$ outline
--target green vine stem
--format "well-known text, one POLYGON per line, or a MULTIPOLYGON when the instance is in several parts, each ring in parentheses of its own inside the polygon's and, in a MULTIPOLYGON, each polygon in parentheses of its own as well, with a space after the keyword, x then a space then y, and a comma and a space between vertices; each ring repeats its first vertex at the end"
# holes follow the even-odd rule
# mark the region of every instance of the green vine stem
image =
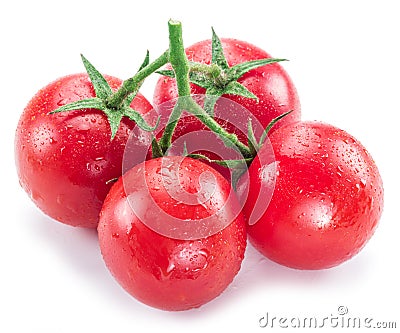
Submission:
POLYGON ((178 21, 170 20, 168 24, 169 28, 170 49, 169 50, 169 61, 174 71, 177 84, 179 98, 169 118, 168 123, 160 140, 161 149, 165 152, 170 147, 174 130, 184 109, 195 116, 212 131, 218 135, 227 145, 236 147, 241 152, 244 157, 251 157, 252 155, 250 150, 247 146, 240 142, 236 135, 228 132, 223 128, 202 108, 196 103, 190 95, 191 91, 189 81, 189 74, 190 66, 184 49, 182 35, 182 24, 178 21))
POLYGON ((111 95, 107 101, 109 107, 118 108, 129 95, 136 92, 142 81, 153 73, 158 69, 168 63, 169 59, 169 50, 164 52, 164 53, 151 63, 146 66, 139 71, 132 77, 124 81, 122 85, 115 93, 111 95))

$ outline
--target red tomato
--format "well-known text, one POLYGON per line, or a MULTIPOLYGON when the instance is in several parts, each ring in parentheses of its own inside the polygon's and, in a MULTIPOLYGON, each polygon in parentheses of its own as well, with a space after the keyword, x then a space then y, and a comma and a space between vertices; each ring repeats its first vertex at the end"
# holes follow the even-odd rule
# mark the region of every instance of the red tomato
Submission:
MULTIPOLYGON (((274 130, 287 123, 300 120, 300 102, 295 88, 291 80, 288 75, 278 63, 263 66, 252 70, 242 76, 238 81, 258 97, 258 101, 252 99, 234 95, 223 95, 242 106, 255 116, 264 128, 276 117, 288 111, 293 110, 291 114, 287 116, 276 124, 273 129, 274 130)), ((225 56, 229 66, 233 66, 247 61, 268 58, 272 58, 269 54, 255 46, 243 41, 225 38, 221 40, 225 56)), ((157 106, 178 97, 175 78, 161 77, 156 84, 154 95, 154 105, 157 106)), ((186 51, 189 61, 199 62, 203 63, 210 64, 211 60, 211 40, 206 40, 197 43, 187 48, 186 51)), ((183 134, 205 128, 199 121, 186 119, 179 122, 175 137, 179 137, 183 134)), ((217 102, 215 113, 216 117, 221 117, 220 123, 225 125, 226 116, 236 118, 230 114, 235 112, 235 107, 231 108, 227 108, 226 102, 220 108, 217 102)), ((191 88, 192 94, 204 94, 205 90, 191 83, 191 88)), ((241 137, 242 141, 247 144, 247 137, 236 130, 237 134, 241 137)), ((242 110, 237 110, 238 113, 242 113, 242 110)))
POLYGON ((245 224, 235 195, 229 183, 212 168, 197 160, 175 156, 152 159, 134 167, 120 178, 111 189, 102 208, 98 230, 101 251, 106 264, 112 274, 125 290, 140 301, 151 306, 165 310, 184 310, 200 306, 218 296, 230 283, 239 270, 243 259, 246 243, 245 224))
POLYGON ((263 146, 258 156, 265 161, 262 166, 257 157, 249 168, 250 190, 243 211, 249 222, 248 231, 251 243, 264 255, 274 261, 287 266, 300 269, 322 269, 337 265, 352 257, 360 251, 373 234, 381 215, 383 204, 383 190, 381 178, 373 160, 361 143, 344 131, 327 124, 315 122, 298 122, 281 128, 272 133, 270 139, 275 155, 276 163, 272 155, 263 146), (263 198, 256 204, 260 191, 271 183, 267 172, 271 162, 276 164, 276 184, 269 207, 262 207, 263 198), (265 210, 261 217, 255 220, 249 216, 253 213, 259 214, 261 208, 265 210))
MULTIPOLYGON (((96 96, 93 87, 86 74, 75 74, 58 79, 42 89, 34 96, 25 109, 18 124, 15 141, 15 151, 17 170, 21 185, 40 209, 52 218, 69 225, 96 228, 98 221, 98 216, 104 199, 112 184, 107 182, 122 175, 122 160, 126 142, 135 124, 127 118, 123 120, 113 141, 111 141, 111 131, 106 117, 100 110, 90 109, 48 114, 61 106, 79 100, 96 96)), ((152 109, 152 105, 139 93, 130 105, 142 115, 152 109)), ((118 79, 107 75, 106 80, 114 91, 123 83, 118 79)))

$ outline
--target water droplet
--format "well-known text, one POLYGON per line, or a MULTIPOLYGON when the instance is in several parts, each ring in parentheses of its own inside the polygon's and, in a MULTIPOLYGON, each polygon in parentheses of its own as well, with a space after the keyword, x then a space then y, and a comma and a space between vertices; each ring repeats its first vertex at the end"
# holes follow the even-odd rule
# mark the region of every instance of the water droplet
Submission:
POLYGON ((119 238, 119 233, 113 233, 112 236, 114 238, 119 238))
POLYGON ((169 264, 166 270, 167 275, 171 274, 171 272, 175 269, 175 265, 173 261, 169 261, 169 264))
POLYGON ((209 253, 207 249, 200 249, 198 253, 204 257, 207 258, 209 255, 209 253))
POLYGON ((89 130, 90 129, 90 125, 85 123, 80 123, 79 127, 76 129, 81 132, 85 132, 89 130))

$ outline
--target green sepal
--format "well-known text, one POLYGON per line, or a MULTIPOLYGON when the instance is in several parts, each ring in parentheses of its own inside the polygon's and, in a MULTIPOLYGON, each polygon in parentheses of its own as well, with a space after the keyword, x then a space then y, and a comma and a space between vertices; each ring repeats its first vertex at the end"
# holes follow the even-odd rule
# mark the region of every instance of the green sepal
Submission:
POLYGON ((212 29, 212 59, 211 63, 219 65, 223 70, 228 70, 229 66, 225 57, 223 50, 222 44, 220 39, 215 32, 213 28, 212 29))
POLYGON ((161 157, 164 155, 162 150, 156 138, 156 137, 153 136, 152 141, 152 158, 156 158, 161 157))
POLYGON ((249 158, 230 160, 213 160, 202 154, 189 154, 186 156, 191 157, 197 159, 203 159, 211 163, 214 163, 219 165, 230 169, 243 168, 247 168, 248 165, 252 162, 253 158, 249 158))
POLYGON ((265 140, 268 134, 268 133, 271 129, 278 121, 286 116, 292 112, 294 111, 292 110, 289 111, 284 113, 278 116, 272 120, 264 130, 261 136, 258 144, 259 148, 261 147, 265 140))
POLYGON ((241 84, 236 81, 232 81, 223 89, 223 93, 226 94, 237 95, 253 99, 258 100, 257 96, 255 95, 251 92, 245 87, 241 84))
MULTIPOLYGON (((204 73, 196 71, 192 71, 194 72, 189 72, 189 78, 190 82, 195 84, 199 86, 200 87, 207 89, 208 87, 212 85, 212 84, 209 77, 204 73)), ((171 78, 175 78, 175 74, 173 70, 160 70, 155 72, 158 74, 163 75, 171 78)))
POLYGON ((189 78, 190 82, 195 84, 205 89, 211 88, 215 86, 213 83, 213 80, 209 80, 211 79, 204 73, 198 72, 189 72, 189 78))
MULTIPOLYGON (((156 123, 153 127, 149 125, 148 124, 139 112, 136 111, 130 107, 124 107, 122 110, 121 116, 125 116, 127 117, 136 123, 142 130, 149 131, 153 131, 158 127, 160 120, 161 115, 158 118, 156 123)), ((116 113, 118 112, 113 111, 116 113)))
POLYGON ((95 109, 104 110, 106 107, 104 102, 101 98, 93 97, 95 98, 90 98, 69 103, 69 104, 64 105, 49 113, 50 114, 58 113, 60 112, 77 110, 82 109, 95 109))
POLYGON ((247 136, 248 142, 248 146, 252 155, 255 156, 257 152, 257 148, 256 150, 257 144, 257 140, 255 136, 252 124, 252 122, 251 118, 249 118, 248 123, 248 131, 247 136))
POLYGON ((243 158, 245 159, 229 160, 211 160, 211 162, 215 163, 222 166, 230 169, 245 168, 252 162, 253 158, 243 158))
POLYGON ((279 62, 283 61, 287 61, 287 59, 271 58, 265 58, 267 59, 262 59, 254 60, 238 64, 234 66, 229 68, 227 71, 227 75, 230 80, 237 80, 246 73, 253 69, 264 66, 265 65, 279 62))
POLYGON ((111 88, 102 74, 81 54, 82 61, 93 85, 96 95, 96 97, 103 99, 105 99, 112 95, 112 90, 111 88))
MULTIPOLYGON (((129 96, 127 96, 124 102, 125 103, 125 107, 129 107, 133 100, 136 96, 139 90, 143 83, 143 80, 137 87, 136 91, 132 92, 129 96)), ((149 51, 147 50, 145 58, 143 62, 140 67, 139 66, 138 72, 147 66, 149 63, 150 62, 149 51)))
POLYGON ((106 108, 102 110, 105 114, 106 115, 110 126, 111 132, 111 140, 113 140, 119 127, 121 121, 123 116, 123 114, 119 112, 115 112, 115 110, 114 110, 106 108))
POLYGON ((149 50, 147 50, 145 58, 143 62, 139 68, 138 71, 142 70, 144 68, 149 65, 150 61, 149 50))

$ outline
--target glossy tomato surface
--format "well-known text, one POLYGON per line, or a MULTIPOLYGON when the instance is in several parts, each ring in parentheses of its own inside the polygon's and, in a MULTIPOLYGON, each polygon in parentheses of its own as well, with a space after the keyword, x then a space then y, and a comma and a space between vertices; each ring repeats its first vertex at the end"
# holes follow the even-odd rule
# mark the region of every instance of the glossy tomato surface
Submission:
MULTIPOLYGON (((49 114, 60 106, 96 95, 87 74, 75 74, 60 78, 40 90, 27 105, 21 117, 17 128, 15 140, 15 154, 17 170, 21 185, 40 209, 49 216, 61 222, 74 226, 96 228, 98 221, 98 216, 103 202, 112 184, 108 182, 122 174, 122 160, 126 142, 135 124, 131 121, 126 119, 122 121, 115 137, 111 142, 110 126, 107 119, 101 111, 94 109, 89 109, 49 114)), ((151 104, 139 93, 130 105, 143 115, 153 108, 151 104)), ((123 83, 117 78, 105 76, 113 91, 123 83)))
POLYGON ((136 166, 126 173, 111 189, 102 208, 98 231, 101 251, 106 264, 112 274, 123 288, 138 300, 153 307, 173 311, 183 310, 198 307, 218 296, 230 283, 239 270, 243 259, 246 243, 245 224, 236 198, 229 183, 211 167, 191 158, 173 157, 165 157, 149 160, 136 166))
MULTIPOLYGON (((296 89, 292 81, 280 64, 274 63, 254 69, 243 75, 238 81, 249 90, 258 97, 258 101, 253 99, 232 95, 223 95, 235 103, 230 106, 225 102, 221 104, 217 103, 215 113, 216 117, 220 118, 219 123, 226 126, 225 121, 234 112, 242 113, 241 109, 236 110, 236 103, 248 110, 261 124, 264 129, 275 117, 293 109, 293 112, 274 126, 274 130, 286 124, 300 119, 300 104, 296 89)), ((257 47, 247 42, 234 39, 222 38, 221 40, 225 56, 229 66, 233 66, 247 61, 268 58, 272 58, 269 54, 257 47)), ((158 81, 154 93, 153 105, 158 106, 178 97, 175 79, 162 76, 158 81)), ((189 61, 211 64, 211 40, 205 40, 188 47, 186 51, 189 61)), ((198 120, 188 118, 178 123, 176 138, 186 133, 205 128, 198 120)), ((204 95, 205 90, 191 83, 191 93, 204 95)), ((241 130, 235 130, 245 144, 247 143, 245 135, 241 135, 241 130)))
POLYGON ((262 166, 257 158, 249 168, 250 192, 244 207, 244 214, 249 222, 248 231, 251 243, 265 256, 281 264, 298 269, 322 269, 338 265, 358 253, 373 234, 381 215, 383 206, 383 190, 382 181, 377 167, 372 158, 360 142, 344 131, 327 124, 315 122, 300 122, 280 128, 269 136, 275 156, 262 148, 258 155, 265 161, 262 166), (271 185, 268 170, 273 162, 276 167, 276 184, 269 207, 262 207, 262 200, 256 204, 261 188, 271 185), (255 213, 260 217, 255 219, 250 216, 255 213), (264 209, 263 214, 259 214, 260 209, 264 209))

